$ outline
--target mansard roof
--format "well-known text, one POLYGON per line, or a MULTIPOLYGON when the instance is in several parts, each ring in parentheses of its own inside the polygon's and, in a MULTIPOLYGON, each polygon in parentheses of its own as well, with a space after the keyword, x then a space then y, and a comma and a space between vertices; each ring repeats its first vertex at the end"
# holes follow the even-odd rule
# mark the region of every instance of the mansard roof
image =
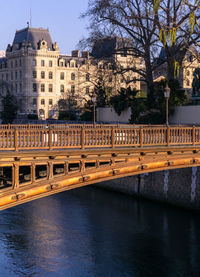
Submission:
POLYGON ((95 58, 101 58, 112 57, 112 55, 118 52, 123 52, 124 50, 128 50, 133 48, 133 44, 131 40, 126 38, 116 37, 107 37, 97 40, 94 44, 94 46, 92 50, 91 56, 92 56, 95 58))
POLYGON ((52 50, 52 40, 48 29, 38 28, 32 28, 28 27, 21 30, 16 31, 13 43, 13 45, 15 44, 19 44, 19 48, 21 48, 22 42, 31 42, 31 45, 34 50, 38 49, 38 42, 44 40, 48 43, 47 44, 48 49, 52 50))

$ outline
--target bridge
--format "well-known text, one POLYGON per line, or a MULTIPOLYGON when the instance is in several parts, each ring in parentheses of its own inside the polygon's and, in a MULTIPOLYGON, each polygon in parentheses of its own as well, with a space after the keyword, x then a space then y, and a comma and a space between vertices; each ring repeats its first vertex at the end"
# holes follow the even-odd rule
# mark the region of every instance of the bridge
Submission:
POLYGON ((0 125, 0 210, 2 210, 36 199, 67 190, 112 179, 133 175, 156 171, 196 166, 200 166, 200 127, 191 126, 135 125, 91 125, 71 124, 69 125, 0 125))

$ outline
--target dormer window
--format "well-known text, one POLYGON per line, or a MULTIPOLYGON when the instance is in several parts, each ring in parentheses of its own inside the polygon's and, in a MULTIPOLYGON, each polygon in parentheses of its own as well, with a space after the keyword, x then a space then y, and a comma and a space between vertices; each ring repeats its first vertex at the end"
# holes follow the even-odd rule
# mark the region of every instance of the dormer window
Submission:
POLYGON ((47 42, 44 40, 43 40, 39 43, 40 49, 46 49, 47 47, 47 42))

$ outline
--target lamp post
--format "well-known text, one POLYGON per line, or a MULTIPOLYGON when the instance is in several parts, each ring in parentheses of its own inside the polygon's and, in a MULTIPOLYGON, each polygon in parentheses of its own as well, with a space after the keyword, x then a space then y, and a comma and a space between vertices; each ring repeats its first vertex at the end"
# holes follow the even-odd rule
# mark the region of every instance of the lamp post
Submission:
POLYGON ((96 120, 96 111, 95 111, 96 97, 94 96, 92 97, 93 107, 93 125, 95 128, 96 120))
POLYGON ((168 102, 170 95, 170 88, 168 87, 168 83, 165 88, 164 94, 166 101, 166 125, 168 126, 169 125, 168 118, 168 102))

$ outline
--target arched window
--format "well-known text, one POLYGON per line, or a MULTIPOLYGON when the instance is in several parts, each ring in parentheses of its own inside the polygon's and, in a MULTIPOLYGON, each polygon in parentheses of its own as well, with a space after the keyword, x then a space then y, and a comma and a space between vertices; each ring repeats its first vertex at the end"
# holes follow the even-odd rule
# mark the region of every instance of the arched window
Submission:
POLYGON ((45 84, 41 84, 41 92, 45 92, 45 84))
POLYGON ((41 78, 44 79, 45 77, 45 72, 43 70, 41 73, 41 78))
POLYGON ((71 80, 75 80, 75 74, 73 73, 71 73, 71 80))
POLYGON ((40 109, 39 112, 39 116, 43 118, 45 115, 45 113, 43 109, 40 109))
POLYGON ((49 79, 53 79, 53 72, 50 71, 49 74, 49 79))
POLYGON ((45 100, 43 99, 41 99, 41 105, 45 105, 45 100))

